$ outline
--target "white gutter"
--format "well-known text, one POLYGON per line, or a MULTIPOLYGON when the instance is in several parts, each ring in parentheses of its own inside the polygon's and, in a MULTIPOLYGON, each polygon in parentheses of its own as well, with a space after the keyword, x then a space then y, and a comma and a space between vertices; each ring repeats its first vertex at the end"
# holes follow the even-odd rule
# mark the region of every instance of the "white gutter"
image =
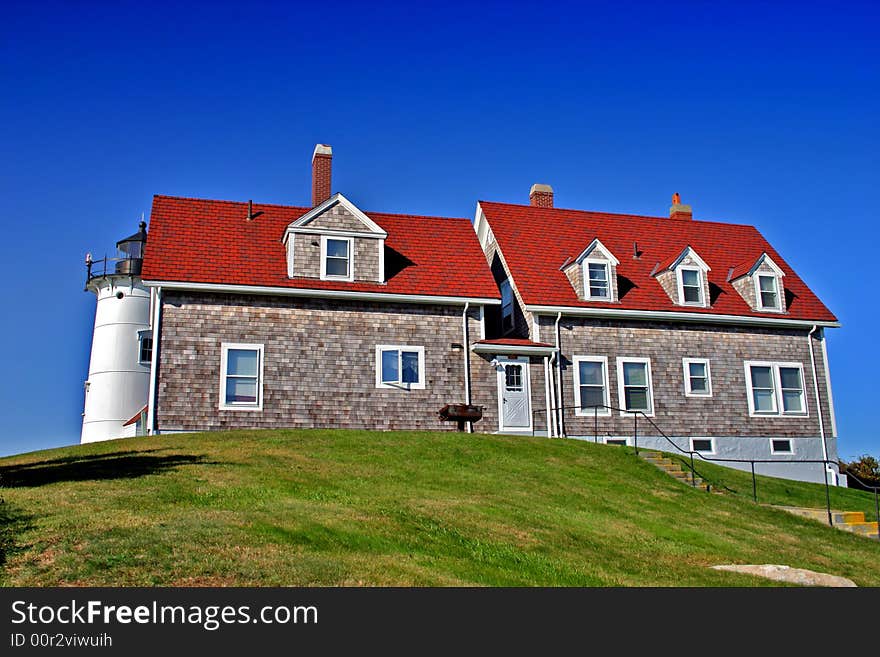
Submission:
POLYGON ((161 287, 168 290, 184 290, 239 294, 252 294, 322 298, 408 303, 427 303, 441 305, 460 305, 467 302, 488 305, 501 305, 500 299, 462 297, 383 293, 325 289, 238 285, 168 281, 143 281, 144 285, 151 287, 161 287))
POLYGON ((148 398, 147 405, 147 435, 155 435, 155 425, 157 390, 157 381, 161 331, 160 323, 161 319, 162 295, 162 287, 158 286, 155 290, 155 297, 152 310, 151 325, 153 343, 151 357, 151 363, 148 398))
POLYGON ((571 316, 644 320, 676 321, 685 322, 767 326, 808 328, 814 326, 836 328, 840 327, 840 323, 836 321, 821 322, 771 317, 760 317, 703 313, 632 310, 609 308, 593 308, 564 306, 526 305, 524 309, 532 313, 559 313, 571 316))
MULTIPOLYGON (((463 348, 465 388, 465 403, 471 406, 471 384, 470 380, 471 376, 470 365, 470 353, 467 347, 469 341, 468 320, 467 315, 469 308, 469 302, 465 302, 462 315, 463 341, 463 348)), ((469 421, 466 424, 468 433, 473 433, 473 423, 469 421)))
POLYGON ((531 345, 520 346, 485 343, 478 343, 471 344, 471 348, 475 353, 508 355, 526 355, 545 356, 550 355, 555 352, 555 348, 551 346, 544 347, 531 345))
POLYGON ((556 362, 557 404, 558 410, 557 431, 558 437, 565 437, 564 410, 564 402, 562 386, 562 367, 561 336, 560 325, 562 313, 558 312, 555 324, 556 350, 556 362))
MULTIPOLYGON (((822 442, 822 451, 824 460, 828 461, 828 453, 826 443, 826 437, 824 425, 823 415, 821 407, 820 396, 818 384, 817 371, 812 343, 812 336, 819 326, 813 326, 807 336, 808 346, 810 353, 811 364, 814 387, 819 425, 822 442)), ((827 463, 824 468, 828 469, 827 463)))
POLYGON ((827 343, 823 330, 821 338, 823 362, 829 409, 831 421, 831 434, 834 439, 838 436, 834 407, 831 381, 827 350, 827 343))
POLYGON ((551 408, 553 407, 552 390, 553 388, 550 376, 549 356, 544 356, 543 360, 545 384, 545 402, 546 406, 544 415, 545 419, 545 423, 549 437, 554 437, 554 423, 551 418, 551 408))

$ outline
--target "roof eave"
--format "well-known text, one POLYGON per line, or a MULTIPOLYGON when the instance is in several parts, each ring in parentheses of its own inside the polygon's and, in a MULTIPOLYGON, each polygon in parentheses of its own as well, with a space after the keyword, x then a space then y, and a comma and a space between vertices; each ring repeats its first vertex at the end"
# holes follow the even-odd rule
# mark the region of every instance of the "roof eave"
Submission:
POLYGON ((501 298, 481 297, 472 297, 453 295, 434 295, 369 292, 353 290, 339 290, 319 288, 302 288, 221 284, 178 281, 168 281, 155 279, 142 281, 146 287, 160 287, 164 290, 182 290, 236 294, 270 295, 332 299, 444 305, 462 305, 466 303, 477 305, 501 305, 501 298))
POLYGON ((765 317, 703 313, 699 313, 602 308, 591 308, 574 306, 528 305, 524 306, 527 312, 543 314, 559 314, 573 316, 626 319, 650 321, 660 321, 760 326, 809 328, 815 326, 827 328, 840 328, 840 321, 799 319, 779 317, 765 317))

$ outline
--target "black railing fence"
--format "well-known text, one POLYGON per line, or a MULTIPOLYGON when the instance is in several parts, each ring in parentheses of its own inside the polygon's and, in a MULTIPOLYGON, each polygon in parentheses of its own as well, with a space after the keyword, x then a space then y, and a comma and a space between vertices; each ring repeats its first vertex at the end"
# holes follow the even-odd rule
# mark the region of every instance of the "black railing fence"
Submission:
MULTIPOLYGON (((825 490, 826 508, 829 525, 833 525, 830 484, 828 480, 828 466, 835 465, 841 472, 841 465, 836 461, 825 459, 740 459, 708 456, 696 450, 683 448, 661 429, 651 417, 641 410, 631 410, 604 404, 585 407, 577 406, 555 407, 532 410, 532 433, 535 434, 535 415, 543 414, 548 433, 551 424, 566 424, 565 412, 576 413, 567 420, 588 421, 592 418, 593 438, 594 442, 598 442, 601 434, 603 438, 611 433, 600 434, 600 421, 612 420, 610 413, 618 413, 619 417, 613 418, 617 428, 621 417, 632 416, 632 437, 635 454, 639 455, 639 422, 646 424, 677 452, 686 457, 682 462, 689 470, 691 477, 691 486, 696 487, 696 478, 710 479, 704 475, 699 473, 695 465, 696 458, 711 463, 729 463, 748 464, 751 475, 753 501, 758 504, 758 494, 756 464, 773 464, 777 466, 789 464, 818 464, 821 468, 825 490)), ((866 489, 874 493, 875 519, 880 523, 880 486, 869 484, 848 471, 846 476, 850 476, 866 489)), ((880 540, 880 530, 878 530, 878 540, 880 540)))
POLYGON ((116 274, 135 275, 140 275, 143 260, 141 258, 125 257, 117 257, 111 258, 106 256, 97 260, 92 260, 90 253, 85 260, 87 271, 87 276, 86 283, 92 279, 116 274))

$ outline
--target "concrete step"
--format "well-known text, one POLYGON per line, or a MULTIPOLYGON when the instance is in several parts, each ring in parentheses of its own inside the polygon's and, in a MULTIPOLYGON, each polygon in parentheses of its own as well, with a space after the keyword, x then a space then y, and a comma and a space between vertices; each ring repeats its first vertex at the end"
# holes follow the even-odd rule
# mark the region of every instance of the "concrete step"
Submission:
MULTIPOLYGON (((833 526, 837 529, 854 533, 858 535, 876 539, 880 533, 877 522, 866 522, 864 512, 840 511, 832 510, 831 514, 833 526)), ((824 509, 818 509, 777 506, 779 508, 795 515, 817 521, 827 525, 828 521, 828 512, 824 509)))

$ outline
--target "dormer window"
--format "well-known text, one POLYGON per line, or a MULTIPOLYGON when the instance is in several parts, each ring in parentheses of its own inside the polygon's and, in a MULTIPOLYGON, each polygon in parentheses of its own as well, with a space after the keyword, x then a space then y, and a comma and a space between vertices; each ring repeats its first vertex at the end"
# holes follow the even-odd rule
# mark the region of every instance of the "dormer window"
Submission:
POLYGON ((703 294, 702 270, 694 268, 679 268, 680 297, 683 304, 704 305, 703 294))
POLYGON ((322 236, 321 249, 322 264, 321 275, 322 279, 344 280, 349 281, 353 280, 351 262, 353 238, 333 238, 326 236, 322 236))
POLYGON ((783 279, 785 274, 766 252, 753 261, 746 261, 732 268, 728 275, 728 280, 753 311, 783 313, 787 312, 787 304, 783 279))
POLYGON ((711 269, 692 247, 688 246, 679 253, 656 265, 653 275, 672 301, 679 306, 710 307, 710 296, 708 280, 708 273, 711 269))
POLYGON ((780 310, 779 296, 778 289, 779 289, 777 276, 768 274, 759 274, 757 277, 757 296, 761 310, 780 310))
POLYGON ((585 297, 590 300, 610 300, 609 278, 609 267, 607 262, 591 262, 587 261, 587 275, 585 279, 586 284, 585 297))
POLYGON ((610 303, 617 303, 617 267, 620 263, 614 255, 596 237, 576 258, 567 258, 560 268, 565 274, 580 299, 587 301, 594 301, 610 303))

